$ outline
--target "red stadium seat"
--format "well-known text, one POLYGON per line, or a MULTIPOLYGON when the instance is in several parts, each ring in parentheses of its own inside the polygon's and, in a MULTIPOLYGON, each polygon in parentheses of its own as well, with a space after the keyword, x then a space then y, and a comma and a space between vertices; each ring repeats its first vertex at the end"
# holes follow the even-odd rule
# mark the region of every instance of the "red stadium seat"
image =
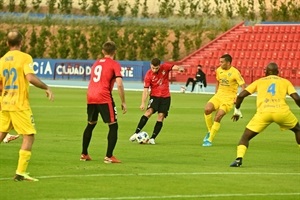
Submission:
POLYGON ((293 35, 293 42, 299 42, 300 38, 300 34, 298 33, 294 34, 293 35))
POLYGON ((274 33, 279 33, 280 31, 280 26, 274 26, 274 33))
POLYGON ((296 26, 291 26, 290 31, 290 33, 296 33, 297 29, 296 26))
POLYGON ((281 37, 283 35, 277 34, 272 34, 271 37, 271 41, 273 42, 277 42, 282 40, 281 37))

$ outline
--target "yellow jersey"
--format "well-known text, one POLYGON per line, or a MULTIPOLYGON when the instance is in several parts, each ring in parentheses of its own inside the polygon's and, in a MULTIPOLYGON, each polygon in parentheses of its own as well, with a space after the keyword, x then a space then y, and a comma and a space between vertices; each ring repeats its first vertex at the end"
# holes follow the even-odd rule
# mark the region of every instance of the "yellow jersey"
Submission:
POLYGON ((227 98, 227 97, 231 98, 235 98, 237 95, 239 86, 245 84, 245 82, 243 78, 240 73, 235 67, 231 66, 228 70, 225 70, 220 67, 217 68, 216 73, 216 78, 219 83, 218 89, 216 95, 222 98, 227 98))
POLYGON ((273 75, 269 75, 269 76, 261 78, 255 81, 249 85, 246 89, 249 93, 253 94, 253 93, 257 92, 257 98, 256 102, 257 108, 257 112, 284 112, 290 109, 286 102, 286 95, 289 95, 293 93, 296 93, 296 90, 290 81, 284 78, 282 78, 278 76, 273 75))
POLYGON ((30 55, 25 53, 18 50, 13 50, 6 53, 0 60, 0 80, 2 83, 3 88, 2 89, 2 96, 1 107, 3 111, 18 111, 30 109, 29 98, 29 83, 25 76, 30 73, 34 73, 33 68, 33 60, 30 55))

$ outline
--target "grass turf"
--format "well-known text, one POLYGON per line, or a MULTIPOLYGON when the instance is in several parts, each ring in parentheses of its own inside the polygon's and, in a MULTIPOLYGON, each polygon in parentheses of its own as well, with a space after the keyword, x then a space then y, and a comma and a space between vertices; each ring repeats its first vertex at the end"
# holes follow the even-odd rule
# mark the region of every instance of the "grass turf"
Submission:
MULTIPOLYGON (((163 128, 156 141, 157 145, 143 145, 129 142, 129 138, 132 134, 143 112, 139 110, 141 98, 141 92, 126 92, 128 111, 124 116, 121 112, 119 98, 115 91, 114 97, 119 113, 118 117, 119 125, 119 139, 114 153, 117 158, 121 160, 122 164, 103 164, 106 149, 107 125, 100 121, 94 130, 89 152, 93 160, 89 162, 80 162, 81 144, 82 133, 86 125, 86 114, 85 89, 75 89, 53 88, 55 95, 55 102, 48 102, 42 90, 31 88, 30 92, 32 108, 38 133, 33 148, 31 160, 28 169, 32 176, 40 179, 40 182, 16 182, 12 180, 16 168, 21 138, 8 144, 0 144, 0 194, 1 200, 12 199, 143 199, 246 199, 300 199, 300 150, 296 143, 294 134, 290 131, 280 131, 278 126, 273 124, 251 141, 250 145, 241 168, 230 168, 229 164, 236 158, 236 146, 247 123, 255 111, 255 97, 248 97, 244 102, 241 108, 244 118, 237 122, 232 122, 230 114, 223 118, 220 129, 211 147, 201 147, 202 140, 207 132, 203 117, 203 107, 211 95, 197 94, 172 94, 172 103, 169 115, 164 122, 163 128)), ((157 116, 153 115, 143 130, 151 135, 157 116)), ((299 118, 299 110, 292 100, 288 98, 288 102, 295 114, 299 118)))

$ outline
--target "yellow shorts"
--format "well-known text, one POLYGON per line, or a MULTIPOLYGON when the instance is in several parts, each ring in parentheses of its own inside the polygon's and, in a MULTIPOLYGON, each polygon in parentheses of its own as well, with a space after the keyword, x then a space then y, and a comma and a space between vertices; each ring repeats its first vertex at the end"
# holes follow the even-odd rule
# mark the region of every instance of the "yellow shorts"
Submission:
POLYGON ((215 95, 208 101, 208 102, 212 103, 214 106, 215 110, 217 110, 221 109, 222 110, 226 112, 224 113, 228 113, 231 109, 232 110, 234 103, 234 98, 224 98, 226 97, 221 98, 215 95))
POLYGON ((31 110, 26 110, 22 111, 13 111, 15 112, 9 111, 0 111, 0 132, 8 132, 13 129, 19 134, 36 134, 35 124, 34 122, 33 115, 31 110))
POLYGON ((246 128, 247 128, 252 131, 257 132, 257 133, 262 131, 273 122, 279 125, 282 130, 286 130, 294 128, 298 122, 298 120, 294 114, 290 111, 282 113, 281 112, 271 113, 256 113, 247 125, 246 128))

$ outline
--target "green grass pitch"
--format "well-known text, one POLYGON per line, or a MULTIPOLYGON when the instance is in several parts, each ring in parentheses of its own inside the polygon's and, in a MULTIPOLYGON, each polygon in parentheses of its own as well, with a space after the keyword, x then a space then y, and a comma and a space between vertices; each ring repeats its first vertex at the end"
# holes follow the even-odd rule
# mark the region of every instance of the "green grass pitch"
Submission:
MULTIPOLYGON (((292 200, 300 199, 300 149, 296 143, 294 134, 290 131, 281 131, 277 125, 273 124, 251 141, 250 146, 244 159, 243 166, 239 168, 230 168, 229 164, 236 158, 236 146, 247 123, 255 112, 255 97, 247 97, 242 106, 243 119, 237 122, 231 122, 231 114, 224 117, 219 131, 211 147, 201 147, 202 140, 207 132, 203 116, 203 110, 204 106, 211 95, 197 94, 184 94, 176 93, 172 94, 172 102, 169 116, 165 119, 162 131, 156 140, 157 145, 143 145, 129 142, 129 138, 133 133, 139 120, 143 113, 139 108, 141 100, 141 92, 127 91, 126 96, 128 111, 124 116, 121 112, 119 98, 116 91, 113 92, 118 111, 119 131, 119 138, 114 154, 123 162, 119 164, 103 164, 106 149, 107 125, 100 121, 94 130, 89 152, 93 160, 89 162, 80 162, 81 145, 82 133, 86 125, 86 89, 53 88, 55 99, 53 103, 47 100, 43 91, 32 87, 30 91, 31 104, 38 132, 28 170, 33 177, 39 178, 40 182, 14 182, 13 178, 16 168, 21 139, 6 144, 0 143, 0 199, 44 200, 59 199, 81 200, 134 199, 162 199, 166 200, 177 199, 244 200, 257 199, 280 200, 285 199, 292 200)), ((156 118, 155 113, 143 130, 151 134, 156 118)), ((299 109, 292 100, 288 98, 288 104, 299 119, 299 109)))

